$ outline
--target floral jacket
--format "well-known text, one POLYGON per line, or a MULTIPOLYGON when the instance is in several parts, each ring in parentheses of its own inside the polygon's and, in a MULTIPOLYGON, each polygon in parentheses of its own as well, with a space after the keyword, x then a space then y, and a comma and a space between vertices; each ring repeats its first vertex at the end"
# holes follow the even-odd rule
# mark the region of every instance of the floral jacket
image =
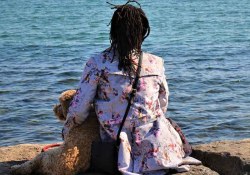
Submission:
MULTIPOLYGON (((118 69, 118 56, 113 57, 113 52, 107 51, 90 58, 87 63, 81 77, 74 100, 71 103, 63 130, 63 135, 67 134, 69 129, 74 125, 79 125, 85 120, 89 113, 90 104, 94 103, 96 112, 102 127, 102 137, 105 141, 105 131, 111 138, 115 139, 119 126, 121 122, 127 106, 130 92, 131 92, 132 84, 126 73, 118 69)), ((143 60, 141 72, 141 77, 138 83, 137 95, 134 99, 134 104, 131 108, 124 127, 129 126, 137 126, 154 120, 166 112, 168 104, 168 97, 169 93, 165 75, 164 63, 162 58, 153 55, 148 53, 143 53, 143 60)), ((138 59, 132 58, 137 63, 138 59)))
MULTIPOLYGON (((165 113, 167 109, 169 92, 166 80, 163 59, 148 53, 143 53, 142 69, 138 83, 136 96, 134 98, 134 103, 131 107, 120 135, 121 142, 118 157, 118 168, 124 175, 141 174, 160 175, 164 174, 170 169, 175 169, 178 171, 189 171, 189 163, 196 164, 201 164, 198 160, 188 157, 191 152, 191 148, 180 129, 172 120, 165 117, 165 113)), ((118 55, 113 58, 113 51, 109 52, 104 52, 93 57, 87 62, 79 83, 74 99, 71 103, 63 130, 63 135, 67 134, 70 128, 75 125, 79 125, 84 122, 89 113, 90 105, 94 104, 96 113, 100 123, 100 133, 103 141, 110 141, 115 140, 118 130, 126 109, 133 82, 124 72, 118 69, 118 55)), ((138 63, 138 59, 132 56, 133 62, 138 63)))

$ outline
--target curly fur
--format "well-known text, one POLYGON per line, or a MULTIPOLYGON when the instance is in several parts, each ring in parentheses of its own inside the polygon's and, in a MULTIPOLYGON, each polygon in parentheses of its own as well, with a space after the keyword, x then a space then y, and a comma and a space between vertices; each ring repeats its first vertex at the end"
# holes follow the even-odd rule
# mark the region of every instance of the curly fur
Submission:
POLYGON ((63 114, 63 112, 62 105, 60 104, 56 104, 54 107, 53 111, 55 116, 61 121, 65 121, 66 119, 63 114))
MULTIPOLYGON (((85 120, 83 124, 77 127, 73 127, 70 131, 63 144, 59 147, 39 154, 35 158, 20 165, 16 165, 11 168, 12 174, 17 175, 31 175, 35 174, 42 175, 69 175, 74 174, 79 171, 85 171, 88 169, 90 161, 91 147, 92 141, 100 141, 99 128, 99 123, 93 108, 90 113, 86 120, 85 120)), ((61 120, 65 120, 68 108, 72 99, 73 99, 75 92, 74 90, 70 90, 63 93, 59 99, 60 105, 55 105, 54 110, 55 115, 61 120)))
POLYGON ((60 97, 59 100, 60 104, 57 104, 55 105, 53 110, 55 115, 59 120, 63 121, 67 120, 66 119, 69 107, 70 104, 73 99, 76 92, 76 90, 68 90, 64 92, 63 92, 60 97))

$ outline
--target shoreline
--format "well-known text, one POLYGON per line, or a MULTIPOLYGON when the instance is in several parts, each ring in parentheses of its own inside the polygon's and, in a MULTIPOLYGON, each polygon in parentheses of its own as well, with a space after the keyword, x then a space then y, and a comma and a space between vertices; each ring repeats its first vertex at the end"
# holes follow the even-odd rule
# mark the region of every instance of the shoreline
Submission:
MULTIPOLYGON (((179 175, 219 175, 217 174, 226 175, 250 175, 250 138, 248 139, 239 140, 233 141, 220 141, 212 142, 207 144, 203 144, 192 146, 193 151, 191 156, 198 159, 202 161, 202 165, 197 166, 191 165, 191 171, 182 173, 176 173, 179 175)), ((17 145, 4 147, 0 147, 0 175, 11 175, 10 167, 17 164, 21 164, 31 159, 41 152, 41 150, 46 144, 21 144, 17 145)))

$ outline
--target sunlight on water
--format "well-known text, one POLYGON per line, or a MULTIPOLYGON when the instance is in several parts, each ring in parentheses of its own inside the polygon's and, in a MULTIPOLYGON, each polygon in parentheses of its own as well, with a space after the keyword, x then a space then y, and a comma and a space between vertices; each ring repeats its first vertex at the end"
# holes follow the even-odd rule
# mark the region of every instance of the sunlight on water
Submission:
MULTIPOLYGON (((164 58, 170 93, 169 109, 166 115, 172 118, 180 125, 191 144, 197 144, 226 139, 231 140, 246 138, 250 136, 250 68, 250 40, 249 29, 250 3, 246 0, 239 1, 233 0, 203 1, 163 1, 142 0, 141 4, 150 21, 151 29, 151 36, 143 43, 143 50, 155 54, 164 58)), ((32 2, 27 0, 14 1, 0 0, 0 8, 0 131, 0 146, 10 145, 22 143, 51 143, 61 141, 61 134, 62 124, 54 117, 52 109, 60 94, 67 89, 76 88, 77 84, 85 63, 89 57, 106 49, 109 45, 109 24, 113 10, 103 1, 76 0, 70 1, 37 0, 32 2)), ((116 0, 110 2, 117 4, 125 2, 116 0)))

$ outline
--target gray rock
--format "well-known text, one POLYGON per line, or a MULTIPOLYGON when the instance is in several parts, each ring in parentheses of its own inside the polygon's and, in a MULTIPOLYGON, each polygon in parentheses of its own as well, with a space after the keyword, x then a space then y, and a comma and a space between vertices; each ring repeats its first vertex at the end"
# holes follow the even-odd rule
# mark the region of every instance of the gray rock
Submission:
MULTIPOLYGON (((10 167, 17 164, 21 164, 28 160, 32 159, 34 157, 41 152, 41 149, 46 145, 40 144, 22 144, 20 145, 5 147, 0 148, 0 175, 9 175, 11 174, 10 167)), ((190 172, 179 173, 175 173, 175 174, 182 175, 217 175, 219 174, 206 167, 201 165, 197 166, 193 165, 192 164, 190 172)), ((94 173, 86 173, 88 174, 83 173, 86 175, 98 175, 94 173)))
POLYGON ((193 165, 192 164, 189 172, 177 173, 174 175, 219 175, 218 173, 214 171, 209 168, 202 165, 197 165, 199 166, 193 165))
MULTIPOLYGON (((202 165, 197 165, 199 166, 193 165, 192 164, 189 172, 177 173, 168 173, 169 175, 173 174, 171 175, 219 175, 218 173, 202 165)), ((103 175, 105 174, 93 173, 84 173, 80 174, 76 174, 79 175, 103 175)))
POLYGON ((193 146, 193 152, 191 156, 192 156, 202 161, 203 165, 210 168, 215 171, 222 175, 250 175, 250 139, 243 139, 245 140, 233 141, 224 141, 212 142, 212 143, 193 146))

